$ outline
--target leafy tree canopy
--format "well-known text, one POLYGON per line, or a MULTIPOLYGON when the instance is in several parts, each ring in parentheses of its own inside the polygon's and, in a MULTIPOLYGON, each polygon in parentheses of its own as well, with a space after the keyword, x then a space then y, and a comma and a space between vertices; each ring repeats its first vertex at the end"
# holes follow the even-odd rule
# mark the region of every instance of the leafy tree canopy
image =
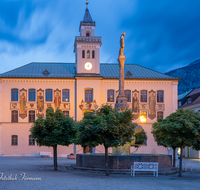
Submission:
POLYGON ((55 113, 54 112, 53 108, 48 108, 46 112, 46 118, 39 117, 36 121, 34 121, 33 125, 30 130, 31 134, 31 135, 36 141, 39 146, 45 146, 52 147, 56 145, 63 145, 67 146, 73 143, 74 138, 76 134, 75 122, 72 118, 64 116, 64 115, 61 110, 57 109, 55 113))

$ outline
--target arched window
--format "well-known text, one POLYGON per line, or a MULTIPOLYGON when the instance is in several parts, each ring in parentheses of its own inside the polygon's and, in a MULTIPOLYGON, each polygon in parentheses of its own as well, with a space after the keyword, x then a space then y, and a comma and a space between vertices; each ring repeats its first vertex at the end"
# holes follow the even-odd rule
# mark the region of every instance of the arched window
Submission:
POLYGON ((93 49, 92 54, 92 58, 95 58, 95 51, 93 49))
POLYGON ((36 91, 35 89, 29 89, 29 101, 35 101, 36 95, 35 97, 36 91))
POLYGON ((157 93, 157 102, 162 103, 164 102, 164 91, 160 90, 158 90, 157 93))
POLYGON ((141 90, 140 93, 140 102, 147 102, 147 90, 141 90))
POLYGON ((35 119, 35 111, 34 110, 30 110, 29 113, 29 121, 30 123, 34 121, 35 119))
POLYGON ((93 102, 93 89, 88 89, 86 90, 85 91, 85 102, 93 102))
POLYGON ((107 90, 107 102, 114 102, 114 90, 107 90))
POLYGON ((52 89, 46 89, 46 101, 52 101, 53 97, 52 89))
POLYGON ((127 102, 131 102, 131 90, 126 90, 124 91, 126 98, 127 96, 127 102))
POLYGON ((17 146, 18 144, 18 135, 12 135, 11 138, 11 145, 13 145, 17 146))
POLYGON ((69 89, 63 89, 62 92, 62 102, 69 102, 69 89))
POLYGON ((85 50, 83 50, 82 53, 82 58, 85 58, 85 50))
POLYGON ((34 138, 31 137, 31 135, 29 135, 29 145, 35 146, 33 145, 35 145, 35 141, 34 138))
POLYGON ((88 49, 87 53, 87 57, 89 60, 90 56, 90 51, 88 49))
POLYGON ((86 32, 86 37, 89 37, 90 36, 90 32, 86 32))
POLYGON ((18 89, 11 89, 11 101, 18 101, 18 89))
POLYGON ((13 110, 11 113, 11 122, 16 123, 18 122, 18 111, 17 110, 13 110))

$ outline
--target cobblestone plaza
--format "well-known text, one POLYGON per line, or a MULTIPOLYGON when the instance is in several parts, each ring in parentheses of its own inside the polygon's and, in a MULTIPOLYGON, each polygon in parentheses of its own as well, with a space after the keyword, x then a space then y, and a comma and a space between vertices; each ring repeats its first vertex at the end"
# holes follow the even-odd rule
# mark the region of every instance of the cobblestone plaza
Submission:
POLYGON ((108 177, 105 176, 104 172, 82 171, 72 169, 71 166, 75 164, 75 160, 71 160, 64 158, 58 158, 58 171, 53 171, 53 158, 24 157, 0 157, 0 190, 8 190, 12 189, 21 190, 32 189, 30 190, 39 189, 54 189, 58 190, 62 189, 71 190, 108 190, 119 190, 134 189, 141 190, 139 189, 147 190, 156 189, 160 190, 181 189, 200 189, 200 161, 192 161, 194 169, 193 172, 188 171, 183 173, 183 177, 179 178, 177 174, 169 175, 167 176, 161 175, 157 178, 152 175, 136 175, 136 177, 131 177, 130 174, 112 174, 108 177), (4 180, 2 179, 9 179, 9 175, 13 180, 4 180), (34 179, 36 180, 29 180, 34 179))

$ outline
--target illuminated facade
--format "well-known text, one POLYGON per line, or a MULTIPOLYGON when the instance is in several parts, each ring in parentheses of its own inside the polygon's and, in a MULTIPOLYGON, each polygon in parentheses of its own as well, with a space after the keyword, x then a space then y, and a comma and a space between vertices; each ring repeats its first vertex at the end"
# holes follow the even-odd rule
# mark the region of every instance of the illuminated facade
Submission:
MULTIPOLYGON (((114 108, 119 89, 119 64, 100 64, 100 57, 101 37, 95 37, 95 23, 92 19, 88 9, 86 8, 84 17, 80 24, 80 36, 75 37, 74 51, 76 58, 76 63, 31 63, 24 66, 0 75, 0 155, 19 156, 23 155, 28 156, 37 156, 41 152, 52 152, 53 148, 44 147, 40 147, 35 144, 34 139, 30 138, 30 134, 29 130, 33 121, 40 115, 45 116, 45 111, 48 107, 59 108, 67 115, 77 120, 81 120, 85 112, 97 110, 103 104, 109 104, 114 108)), ((137 153, 168 154, 168 150, 162 146, 158 146, 151 133, 151 125, 160 117, 164 118, 173 112, 177 109, 177 89, 178 79, 134 64, 125 64, 124 71, 124 87, 128 102, 129 109, 131 109, 135 117, 135 122, 142 126, 147 133, 148 139, 145 146, 141 147, 137 153)), ((82 153, 82 147, 71 145, 67 147, 58 146, 58 156, 65 156, 71 153, 82 153)), ((104 152, 104 148, 100 146, 93 149, 96 153, 104 152)), ((133 147, 130 151, 134 151, 133 147)))

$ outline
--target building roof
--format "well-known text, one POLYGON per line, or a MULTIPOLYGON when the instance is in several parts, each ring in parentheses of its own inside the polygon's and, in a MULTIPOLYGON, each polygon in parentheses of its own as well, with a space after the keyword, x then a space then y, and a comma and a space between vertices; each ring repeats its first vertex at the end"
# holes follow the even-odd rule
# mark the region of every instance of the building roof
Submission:
MULTIPOLYGON (((33 62, 28 64, 10 71, 0 74, 0 78, 74 78, 77 74, 76 75, 75 63, 53 63, 37 62, 33 62)), ((124 71, 124 78, 127 79, 153 79, 176 80, 174 79, 178 80, 180 79, 170 76, 166 75, 150 69, 134 64, 125 64, 124 71)), ((119 64, 102 64, 104 63, 100 64, 100 75, 97 75, 105 78, 114 79, 118 79, 119 77, 119 64)), ((92 76, 95 74, 91 74, 92 76)), ((90 75, 89 73, 88 78, 90 75)))
POLYGON ((197 89, 189 91, 191 92, 187 95, 187 97, 191 96, 195 94, 199 94, 200 92, 200 88, 197 89))
POLYGON ((178 95, 178 100, 181 100, 187 96, 192 90, 190 90, 180 95, 178 95))

